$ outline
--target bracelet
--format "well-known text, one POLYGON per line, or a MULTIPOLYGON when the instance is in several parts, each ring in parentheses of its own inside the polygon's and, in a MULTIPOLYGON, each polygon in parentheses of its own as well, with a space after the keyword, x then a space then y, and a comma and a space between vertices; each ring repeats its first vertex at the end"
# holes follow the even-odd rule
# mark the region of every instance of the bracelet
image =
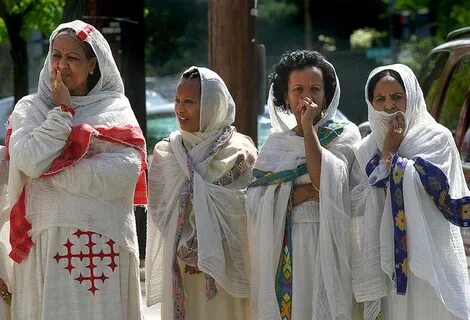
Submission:
POLYGON ((76 115, 75 114, 75 110, 72 109, 72 108, 65 104, 59 104, 58 106, 62 111, 71 113, 72 116, 76 115))
POLYGON ((319 187, 318 189, 312 181, 311 184, 316 191, 319 192, 320 192, 319 187))

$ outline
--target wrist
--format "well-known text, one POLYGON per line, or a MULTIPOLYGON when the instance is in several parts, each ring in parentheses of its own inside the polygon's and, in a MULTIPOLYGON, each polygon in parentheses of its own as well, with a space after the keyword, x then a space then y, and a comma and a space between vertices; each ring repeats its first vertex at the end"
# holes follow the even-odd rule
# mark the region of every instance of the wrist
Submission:
POLYGON ((62 111, 67 112, 71 114, 73 117, 75 114, 75 110, 72 109, 69 105, 65 104, 58 104, 58 106, 56 106, 62 110, 62 111))

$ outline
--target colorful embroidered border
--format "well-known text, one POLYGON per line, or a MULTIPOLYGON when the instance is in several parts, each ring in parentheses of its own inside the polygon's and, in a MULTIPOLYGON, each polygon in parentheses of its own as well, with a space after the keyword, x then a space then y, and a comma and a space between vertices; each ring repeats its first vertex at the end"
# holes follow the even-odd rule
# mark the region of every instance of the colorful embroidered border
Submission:
POLYGON ((438 208, 449 222, 460 227, 470 227, 470 197, 467 196, 459 199, 453 199, 449 194, 449 185, 448 180, 442 170, 425 160, 419 157, 414 158, 415 163, 414 166, 426 191, 431 197, 438 208))
POLYGON ((293 268, 292 241, 292 220, 293 198, 293 189, 292 187, 288 203, 286 215, 285 227, 282 247, 279 261, 276 274, 275 290, 281 317, 282 320, 290 320, 292 311, 292 274, 293 268))
POLYGON ((342 133, 344 129, 350 122, 348 121, 340 120, 336 119, 334 120, 329 120, 323 124, 320 128, 318 128, 317 132, 320 142, 323 147, 325 147, 332 141, 342 133))
POLYGON ((406 226, 406 221, 404 205, 403 188, 403 177, 407 164, 407 159, 394 155, 392 162, 392 166, 390 178, 391 206, 394 223, 394 234, 395 256, 395 276, 396 290, 397 294, 403 295, 406 294, 408 275, 407 243, 406 226))

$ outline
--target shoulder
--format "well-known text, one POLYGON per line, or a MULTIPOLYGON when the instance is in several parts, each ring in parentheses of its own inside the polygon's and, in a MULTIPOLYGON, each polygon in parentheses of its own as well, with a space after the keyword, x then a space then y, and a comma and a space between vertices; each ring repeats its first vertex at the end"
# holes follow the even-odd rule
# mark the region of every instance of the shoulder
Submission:
POLYGON ((235 151, 241 151, 245 153, 253 155, 257 155, 258 151, 252 139, 248 136, 235 131, 227 144, 224 149, 235 151))

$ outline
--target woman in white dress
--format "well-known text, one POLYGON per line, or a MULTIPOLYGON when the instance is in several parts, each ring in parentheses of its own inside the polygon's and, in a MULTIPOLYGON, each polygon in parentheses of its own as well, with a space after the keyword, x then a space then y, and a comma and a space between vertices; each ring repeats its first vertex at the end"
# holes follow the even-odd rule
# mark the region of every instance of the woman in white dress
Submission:
POLYGON ((254 178, 248 190, 246 204, 248 219, 251 266, 251 296, 254 319, 291 319, 295 320, 352 319, 352 295, 349 260, 349 229, 351 224, 349 193, 349 174, 354 158, 352 145, 360 140, 359 130, 352 122, 336 120, 335 115, 339 103, 340 86, 333 66, 318 52, 307 50, 300 50, 284 54, 271 77, 272 84, 268 103, 273 130, 262 147, 254 171, 254 178))
POLYGON ((235 104, 223 80, 213 71, 200 67, 191 67, 183 73, 176 89, 175 102, 175 113, 180 128, 155 146, 149 172, 149 211, 146 258, 146 284, 147 304, 150 306, 161 301, 161 319, 223 319, 244 320, 250 319, 249 304, 249 286, 246 237, 246 214, 244 204, 246 187, 250 180, 253 166, 257 156, 257 151, 251 139, 239 133, 231 126, 235 118, 235 104))
POLYGON ((11 201, 10 226, 11 259, 15 261, 13 269, 14 285, 12 300, 12 320, 85 319, 141 319, 138 249, 133 205, 146 205, 146 184, 145 179, 146 159, 145 140, 124 91, 123 83, 107 41, 93 26, 78 20, 57 26, 50 37, 49 51, 39 78, 37 93, 23 98, 17 103, 12 114, 8 131, 7 144, 10 158, 8 192, 11 201))
POLYGON ((465 181, 458 152, 451 132, 435 121, 427 111, 422 91, 414 74, 410 68, 401 64, 381 66, 371 71, 365 86, 365 93, 371 130, 371 134, 364 139, 355 153, 363 176, 363 182, 352 191, 352 199, 355 215, 362 216, 352 234, 358 237, 353 241, 353 286, 356 299, 364 303, 365 319, 376 319, 380 313, 382 320, 455 319, 470 319, 470 290, 465 253, 459 227, 470 227, 470 194, 465 181))

